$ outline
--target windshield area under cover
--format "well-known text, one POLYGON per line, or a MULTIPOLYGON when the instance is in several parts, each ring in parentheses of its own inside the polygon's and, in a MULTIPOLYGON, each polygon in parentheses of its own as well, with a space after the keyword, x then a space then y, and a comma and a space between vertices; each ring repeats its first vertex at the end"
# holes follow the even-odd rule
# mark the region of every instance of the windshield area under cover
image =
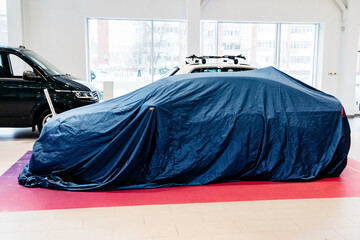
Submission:
POLYGON ((52 64, 42 57, 36 53, 30 50, 25 50, 21 52, 37 64, 48 74, 54 76, 66 75, 65 73, 60 70, 52 64))

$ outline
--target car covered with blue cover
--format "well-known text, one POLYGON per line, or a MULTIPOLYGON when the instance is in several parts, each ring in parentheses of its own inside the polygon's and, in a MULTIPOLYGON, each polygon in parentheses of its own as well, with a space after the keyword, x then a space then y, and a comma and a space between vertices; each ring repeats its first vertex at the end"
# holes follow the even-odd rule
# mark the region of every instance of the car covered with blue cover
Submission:
POLYGON ((34 145, 31 160, 19 176, 19 183, 29 187, 42 187, 69 190, 106 190, 148 188, 189 185, 198 185, 223 182, 256 180, 265 181, 309 181, 322 178, 339 176, 345 167, 350 144, 350 130, 348 121, 342 105, 336 98, 309 86, 274 68, 270 67, 250 71, 227 73, 206 73, 181 75, 162 79, 126 95, 98 104, 91 105, 64 112, 51 119, 45 126, 39 138, 34 145))

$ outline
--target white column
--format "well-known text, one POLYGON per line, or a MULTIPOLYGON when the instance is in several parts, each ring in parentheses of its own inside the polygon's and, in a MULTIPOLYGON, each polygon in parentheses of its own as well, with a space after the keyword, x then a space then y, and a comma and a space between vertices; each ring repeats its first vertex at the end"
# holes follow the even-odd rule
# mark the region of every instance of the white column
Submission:
POLYGON ((186 0, 186 5, 187 27, 187 50, 188 56, 193 54, 198 55, 200 55, 200 27, 201 9, 201 5, 200 0, 186 0))
POLYGON ((8 37, 8 45, 10 46, 17 47, 20 45, 24 45, 23 25, 22 6, 22 0, 7 0, 6 4, 7 8, 7 15, 8 37))
POLYGON ((104 81, 103 84, 103 100, 109 100, 113 98, 114 96, 114 82, 112 81, 104 81))
POLYGON ((359 39, 359 35, 360 19, 359 15, 360 5, 360 1, 356 0, 348 0, 348 4, 347 9, 344 13, 344 26, 342 39, 341 54, 340 77, 338 85, 339 92, 339 96, 340 100, 346 111, 348 116, 354 115, 355 95, 356 78, 357 60, 357 55, 359 39))

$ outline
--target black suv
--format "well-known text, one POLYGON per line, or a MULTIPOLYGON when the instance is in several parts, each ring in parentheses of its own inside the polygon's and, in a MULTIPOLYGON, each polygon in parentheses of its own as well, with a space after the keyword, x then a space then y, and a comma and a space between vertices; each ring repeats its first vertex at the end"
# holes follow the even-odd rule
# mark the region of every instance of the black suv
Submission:
POLYGON ((50 109, 44 93, 44 89, 48 89, 56 114, 61 112, 74 108, 98 102, 100 97, 94 87, 84 81, 81 81, 68 74, 63 73, 50 63, 34 52, 21 46, 18 48, 0 47, 0 127, 32 127, 34 132, 36 124, 39 132, 48 119, 52 117, 50 109))

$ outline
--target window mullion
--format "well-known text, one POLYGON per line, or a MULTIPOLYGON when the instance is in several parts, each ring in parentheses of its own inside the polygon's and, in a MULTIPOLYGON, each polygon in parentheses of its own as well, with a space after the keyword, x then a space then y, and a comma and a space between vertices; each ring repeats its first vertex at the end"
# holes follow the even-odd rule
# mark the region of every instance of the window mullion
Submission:
POLYGON ((151 48, 150 55, 151 53, 150 60, 151 78, 151 82, 155 81, 154 80, 154 55, 153 57, 154 51, 154 22, 155 21, 151 20, 151 48))
POLYGON ((312 65, 312 85, 313 87, 317 87, 317 70, 318 54, 319 36, 319 32, 320 28, 319 24, 316 24, 315 26, 314 43, 313 56, 314 56, 312 65))
POLYGON ((277 23, 276 26, 276 35, 275 40, 276 38, 275 51, 275 66, 276 68, 280 68, 280 56, 281 34, 281 23, 277 23))
POLYGON ((216 27, 215 31, 216 37, 216 54, 214 55, 219 55, 219 50, 218 52, 219 48, 219 30, 218 32, 219 28, 219 21, 216 21, 216 27))

